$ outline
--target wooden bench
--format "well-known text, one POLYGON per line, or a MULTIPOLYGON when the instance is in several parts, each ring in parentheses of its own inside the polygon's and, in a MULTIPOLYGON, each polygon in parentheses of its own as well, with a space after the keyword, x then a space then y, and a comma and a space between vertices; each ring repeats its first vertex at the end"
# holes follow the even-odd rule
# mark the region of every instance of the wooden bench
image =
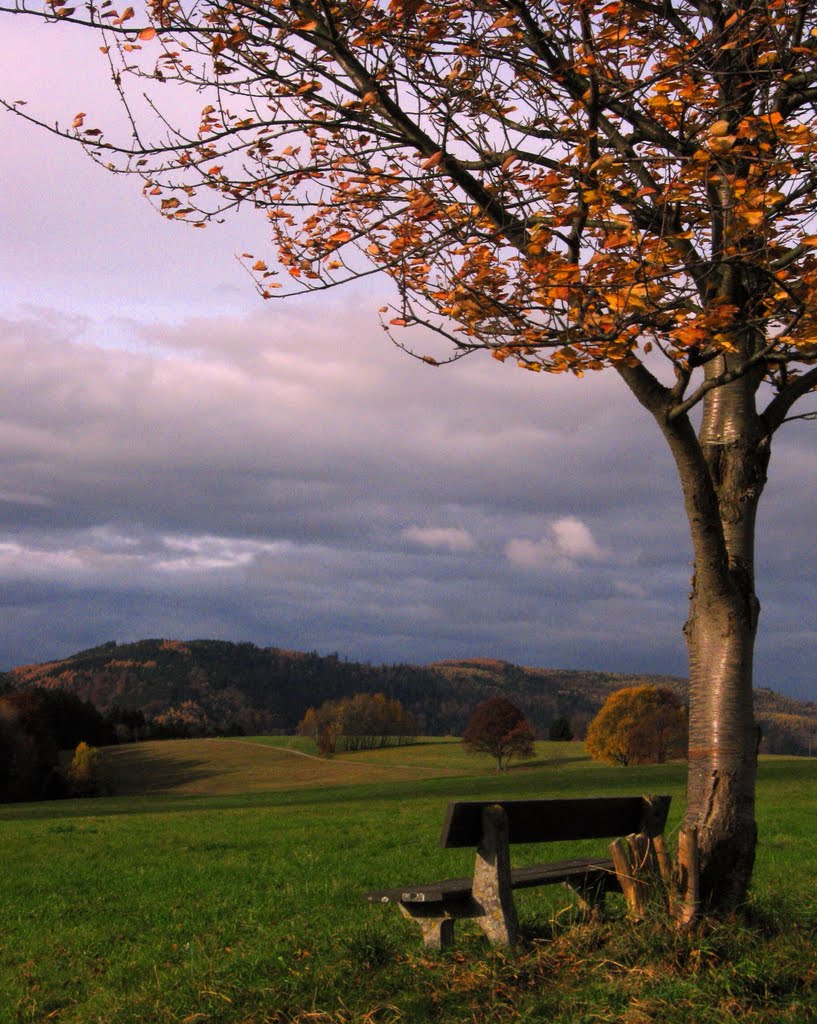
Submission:
MULTIPOLYGON (((475 919, 493 945, 513 945, 518 935, 517 917, 512 893, 515 889, 564 883, 576 892, 585 911, 602 905, 607 891, 623 891, 613 859, 583 858, 511 869, 509 846, 515 844, 572 841, 629 836, 632 848, 652 853, 652 841, 663 833, 671 799, 668 795, 567 799, 451 802, 448 806, 440 840, 442 848, 477 847, 473 877, 366 892, 365 897, 371 903, 396 903, 404 915, 420 924, 426 948, 442 949, 453 943, 454 921, 465 918, 475 919)), ((632 879, 622 878, 629 889, 632 879)), ((623 861, 617 856, 620 875, 623 861)))

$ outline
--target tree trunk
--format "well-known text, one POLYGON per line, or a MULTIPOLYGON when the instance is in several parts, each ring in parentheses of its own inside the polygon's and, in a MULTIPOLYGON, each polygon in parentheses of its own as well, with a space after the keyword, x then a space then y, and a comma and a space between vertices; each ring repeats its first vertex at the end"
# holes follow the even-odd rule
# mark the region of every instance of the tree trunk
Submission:
POLYGON ((744 899, 751 876, 757 835, 754 811, 757 742, 752 703, 752 663, 756 618, 751 608, 752 595, 713 595, 694 581, 686 632, 690 669, 690 721, 686 827, 698 827, 701 898, 703 908, 732 909, 744 899))
MULTIPOLYGON (((690 664, 690 735, 686 827, 698 829, 701 899, 704 908, 732 909, 744 899, 752 873, 757 835, 754 800, 758 737, 753 712, 753 657, 759 610, 754 584, 754 542, 757 505, 766 479, 769 447, 754 406, 756 383, 747 376, 711 391, 705 398, 699 441, 709 480, 702 483, 714 491, 718 523, 704 524, 697 516, 689 517, 695 556, 689 617, 685 629, 690 664), (723 537, 722 556, 701 534, 704 529, 723 537)), ((727 368, 719 358, 706 371, 717 375, 727 368)))
MULTIPOLYGON (((759 608, 754 588, 754 540, 757 505, 765 483, 770 439, 754 406, 758 381, 748 374, 708 392, 704 397, 702 420, 697 436, 686 414, 673 414, 673 394, 645 372, 624 367, 618 371, 639 400, 657 419, 678 467, 693 548, 693 574, 689 616, 685 629, 690 665, 690 731, 686 829, 698 831, 701 905, 705 911, 730 911, 744 900, 751 877, 757 837, 754 798, 758 741, 753 714, 753 655, 759 608)), ((715 377, 729 369, 727 357, 720 357, 707 364, 706 377, 715 377)))

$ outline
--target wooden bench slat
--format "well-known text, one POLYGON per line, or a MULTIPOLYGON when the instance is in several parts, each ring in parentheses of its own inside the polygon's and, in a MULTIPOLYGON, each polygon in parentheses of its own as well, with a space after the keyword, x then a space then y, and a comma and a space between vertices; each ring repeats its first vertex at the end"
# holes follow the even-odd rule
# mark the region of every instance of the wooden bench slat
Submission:
POLYGON ((615 869, 611 859, 580 859, 568 861, 534 865, 511 869, 511 888, 516 889, 566 882, 579 882, 583 880, 608 879, 608 887, 615 886, 615 869))
MULTIPOLYGON (((510 844, 609 838, 643 831, 652 836, 663 832, 669 806, 669 798, 656 796, 649 805, 642 796, 536 800, 501 800, 496 802, 507 812, 510 844)), ((448 805, 439 845, 445 848, 474 847, 479 843, 482 832, 482 815, 486 801, 457 801, 448 805)))
POLYGON ((444 902, 448 900, 464 899, 470 896, 472 888, 472 877, 456 879, 450 879, 442 881, 367 892, 364 897, 370 902, 379 903, 396 902, 407 903, 430 902, 444 902))
MULTIPOLYGON (((613 860, 600 859, 579 859, 533 865, 516 868, 511 870, 511 888, 518 889, 588 879, 600 878, 606 875, 609 879, 609 887, 617 888, 613 860)), ((427 903, 453 901, 469 898, 472 890, 472 877, 366 892, 365 897, 368 902, 377 903, 397 902, 406 903, 427 903)))

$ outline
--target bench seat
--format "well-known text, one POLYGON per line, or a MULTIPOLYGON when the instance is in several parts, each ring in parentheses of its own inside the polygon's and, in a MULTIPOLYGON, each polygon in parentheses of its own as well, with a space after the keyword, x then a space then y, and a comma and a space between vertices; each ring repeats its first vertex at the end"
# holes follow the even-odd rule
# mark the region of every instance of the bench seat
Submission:
MULTIPOLYGON (((555 884, 567 884, 582 887, 603 884, 608 891, 621 891, 612 860, 597 858, 568 860, 527 866, 511 869, 510 884, 512 890, 555 884)), ((443 903, 460 901, 472 897, 473 877, 466 877, 408 887, 374 890, 366 893, 365 898, 372 903, 443 903)))

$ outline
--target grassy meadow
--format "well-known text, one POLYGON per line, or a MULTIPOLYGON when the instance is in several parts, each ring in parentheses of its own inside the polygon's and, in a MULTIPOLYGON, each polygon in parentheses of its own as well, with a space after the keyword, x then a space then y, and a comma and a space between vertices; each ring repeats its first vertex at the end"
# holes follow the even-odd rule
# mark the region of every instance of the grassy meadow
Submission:
MULTIPOLYGON (((418 930, 393 907, 369 906, 360 899, 364 889, 469 873, 472 854, 435 847, 448 799, 665 792, 673 794, 670 833, 683 814, 684 765, 614 769, 589 762, 579 744, 539 743, 536 759, 497 777, 489 760, 466 756, 456 740, 431 741, 408 747, 341 755, 327 762, 309 758, 309 745, 298 739, 263 737, 155 743, 110 749, 105 756, 118 793, 116 797, 0 807, 0 1024, 294 1024, 524 1022, 567 1024, 739 1021, 815 1023, 817 1017, 817 853, 815 846, 817 759, 763 758, 760 767, 758 815, 761 833, 753 899, 744 917, 686 938, 656 919, 636 926, 625 919, 621 898, 611 897, 606 921, 577 923, 568 892, 554 887, 517 893, 524 940, 514 953, 491 950, 473 924, 459 923, 455 949, 431 955, 422 948, 418 930)), ((516 847, 517 863, 572 855, 582 844, 544 848, 516 847)))

